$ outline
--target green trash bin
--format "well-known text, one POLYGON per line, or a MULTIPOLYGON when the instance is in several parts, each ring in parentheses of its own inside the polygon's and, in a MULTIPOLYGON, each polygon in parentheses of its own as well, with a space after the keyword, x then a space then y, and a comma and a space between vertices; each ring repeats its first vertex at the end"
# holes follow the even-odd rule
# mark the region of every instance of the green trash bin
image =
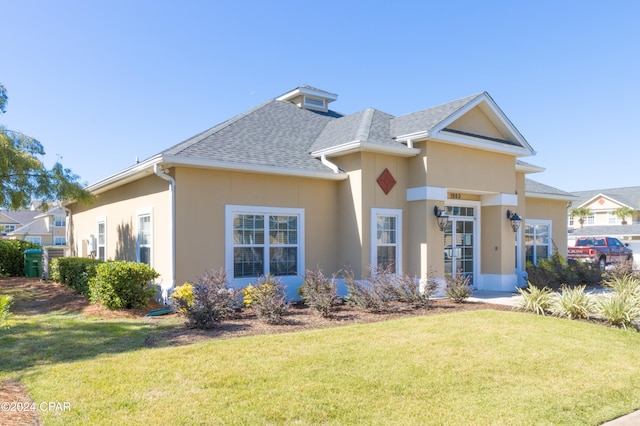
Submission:
POLYGON ((24 251, 24 261, 25 277, 32 278, 41 277, 42 273, 42 249, 29 249, 24 251))

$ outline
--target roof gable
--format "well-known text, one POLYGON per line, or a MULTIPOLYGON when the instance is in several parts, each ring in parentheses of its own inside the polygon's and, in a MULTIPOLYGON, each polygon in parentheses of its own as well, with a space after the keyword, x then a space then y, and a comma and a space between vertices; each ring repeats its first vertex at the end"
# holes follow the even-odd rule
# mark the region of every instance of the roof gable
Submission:
POLYGON ((512 153, 517 156, 526 156, 536 154, 531 146, 487 93, 482 93, 464 98, 422 111, 395 118, 391 126, 392 134, 398 141, 405 141, 421 139, 435 139, 482 149, 512 153))
POLYGON ((574 192, 578 198, 575 204, 580 207, 588 205, 601 196, 607 197, 609 199, 618 203, 622 206, 626 206, 635 209, 640 209, 640 187, 627 187, 607 189, 603 189, 584 191, 576 191, 574 192))

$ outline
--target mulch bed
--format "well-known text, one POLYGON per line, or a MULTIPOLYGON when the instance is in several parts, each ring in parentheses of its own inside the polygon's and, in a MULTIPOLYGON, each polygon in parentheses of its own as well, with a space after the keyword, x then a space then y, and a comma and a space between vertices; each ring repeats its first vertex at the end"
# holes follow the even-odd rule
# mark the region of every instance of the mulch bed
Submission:
MULTIPOLYGON (((300 305, 293 305, 282 324, 274 325, 261 322, 250 309, 244 310, 237 314, 235 318, 226 321, 213 329, 200 330, 179 326, 155 333, 147 339, 146 344, 151 347, 160 346, 185 345, 204 340, 216 338, 230 338, 251 335, 283 333, 356 324, 363 324, 398 318, 485 309, 512 310, 509 306, 472 302, 457 304, 447 299, 437 299, 431 301, 428 308, 416 308, 397 306, 393 311, 382 313, 372 313, 349 306, 339 306, 331 318, 322 318, 309 309, 300 305)), ((18 278, 0 278, 0 294, 10 293, 15 289, 23 289, 31 296, 27 299, 14 301, 11 312, 15 314, 26 315, 44 314, 56 311, 78 313, 86 316, 111 319, 120 318, 133 318, 160 324, 167 318, 177 318, 176 314, 153 317, 145 317, 146 313, 160 306, 152 303, 144 310, 130 310, 112 311, 98 304, 90 304, 86 298, 61 284, 53 282, 42 282, 36 278, 18 278)), ((12 411, 0 410, 0 425, 41 425, 37 411, 12 411)), ((16 381, 4 381, 0 386, 0 402, 33 402, 24 388, 16 381)))

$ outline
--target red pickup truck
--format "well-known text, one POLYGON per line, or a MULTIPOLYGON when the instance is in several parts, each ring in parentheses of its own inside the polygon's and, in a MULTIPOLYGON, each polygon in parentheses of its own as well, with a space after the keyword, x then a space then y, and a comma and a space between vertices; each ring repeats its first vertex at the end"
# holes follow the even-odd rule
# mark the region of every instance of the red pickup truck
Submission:
POLYGON ((628 244, 624 244, 616 238, 610 237, 581 237, 576 240, 574 247, 568 247, 568 259, 572 259, 599 264, 598 265, 602 271, 609 264, 631 261, 633 258, 633 254, 632 250, 628 248, 628 244))

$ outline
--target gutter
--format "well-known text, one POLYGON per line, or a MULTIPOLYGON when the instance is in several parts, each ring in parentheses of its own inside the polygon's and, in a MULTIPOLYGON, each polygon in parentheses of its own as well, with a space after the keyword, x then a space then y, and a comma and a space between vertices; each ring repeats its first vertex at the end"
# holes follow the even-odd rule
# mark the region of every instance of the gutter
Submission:
POLYGON ((157 162, 154 166, 154 173, 159 177, 169 182, 170 200, 170 216, 169 220, 170 226, 170 240, 169 244, 171 248, 170 263, 170 271, 171 281, 169 287, 162 285, 162 298, 164 303, 166 304, 168 299, 168 290, 175 288, 176 280, 175 266, 176 262, 175 233, 175 179, 161 170, 157 162))

